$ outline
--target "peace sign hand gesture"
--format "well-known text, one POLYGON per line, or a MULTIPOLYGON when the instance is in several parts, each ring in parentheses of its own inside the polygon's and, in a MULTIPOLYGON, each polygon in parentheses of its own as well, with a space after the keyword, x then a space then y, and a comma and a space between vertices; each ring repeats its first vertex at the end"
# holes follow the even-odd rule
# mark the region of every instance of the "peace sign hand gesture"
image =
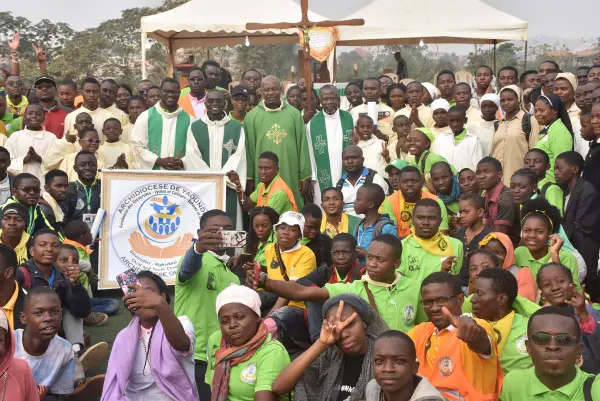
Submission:
POLYGON ((340 301, 335 316, 332 316, 328 319, 324 319, 319 340, 323 345, 330 346, 334 345, 339 339, 343 330, 353 322, 357 318, 357 313, 355 312, 343 322, 341 317, 344 306, 344 301, 340 301))
POLYGON ((575 283, 570 285, 573 291, 573 297, 569 300, 565 300, 565 303, 573 307, 578 318, 582 322, 587 321, 589 315, 587 311, 586 304, 585 285, 582 285, 581 292, 577 291, 575 283))

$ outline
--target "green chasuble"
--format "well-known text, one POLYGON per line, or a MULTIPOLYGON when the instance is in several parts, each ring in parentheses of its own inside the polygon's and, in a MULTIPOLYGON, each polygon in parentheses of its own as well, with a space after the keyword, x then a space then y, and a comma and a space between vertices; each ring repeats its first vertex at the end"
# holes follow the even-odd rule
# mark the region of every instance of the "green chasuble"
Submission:
MULTIPOLYGON (((317 170, 318 181, 321 193, 327 188, 333 186, 328 147, 329 139, 326 130, 326 126, 324 112, 320 111, 310 120, 310 133, 317 170)), ((343 110, 339 110, 340 119, 343 133, 342 143, 342 150, 351 144, 352 134, 354 127, 353 119, 351 114, 343 110)))
MULTIPOLYGON (((238 147, 242 126, 240 123, 234 120, 231 120, 224 124, 224 131, 220 165, 223 167, 238 147)), ((192 132, 202 156, 203 161, 210 167, 211 165, 210 139, 208 128, 205 122, 201 120, 197 120, 192 123, 191 128, 192 132)), ((236 191, 228 187, 226 189, 226 212, 235 224, 237 220, 238 204, 238 199, 236 191)))
MULTIPOLYGON (((162 140, 163 130, 163 120, 161 114, 153 107, 148 110, 148 149, 153 153, 159 157, 161 157, 162 140)), ((175 138, 175 153, 170 157, 183 158, 186 153, 186 146, 188 129, 190 125, 191 117, 186 112, 180 112, 177 116, 175 138)), ((160 170, 159 166, 155 165, 152 170, 160 170)))
POLYGON ((297 109, 283 101, 280 107, 272 110, 265 107, 264 101, 247 114, 244 122, 244 128, 246 136, 247 168, 248 178, 254 180, 257 187, 259 182, 257 163, 259 155, 264 152, 271 151, 278 155, 280 170, 279 174, 293 192, 298 209, 302 209, 304 202, 299 190, 299 180, 306 180, 311 178, 312 172, 304 122, 300 113, 297 109))

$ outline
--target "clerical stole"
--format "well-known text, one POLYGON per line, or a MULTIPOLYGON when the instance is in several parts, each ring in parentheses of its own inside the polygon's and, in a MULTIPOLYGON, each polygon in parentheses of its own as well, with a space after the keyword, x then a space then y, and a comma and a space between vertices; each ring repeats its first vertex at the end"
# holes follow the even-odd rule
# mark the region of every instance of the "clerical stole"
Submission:
MULTIPOLYGON (((159 157, 161 157, 162 140, 163 130, 163 120, 161 114, 153 107, 148 110, 148 149, 153 153, 159 157)), ((175 134, 175 154, 170 157, 183 158, 186 153, 186 148, 187 134, 191 119, 191 118, 186 112, 182 112, 177 115, 175 134)), ((159 170, 159 166, 155 165, 152 169, 159 170)))
MULTIPOLYGON (((317 169, 317 177, 321 193, 327 188, 333 186, 328 147, 328 135, 327 137, 325 118, 322 110, 312 118, 310 122, 310 134, 314 151, 315 162, 317 169)), ((340 119, 343 133, 343 144, 342 149, 351 144, 352 132, 354 128, 353 118, 351 114, 342 110, 339 110, 340 119)))
MULTIPOLYGON (((231 120, 224 125, 224 132, 221 156, 221 166, 222 168, 238 147, 242 126, 241 124, 234 120, 231 120)), ((202 156, 203 161, 210 167, 211 163, 210 139, 208 127, 202 120, 197 120, 192 126, 192 132, 202 156)), ((234 223, 237 221, 238 202, 237 193, 231 188, 226 188, 226 212, 234 223)))

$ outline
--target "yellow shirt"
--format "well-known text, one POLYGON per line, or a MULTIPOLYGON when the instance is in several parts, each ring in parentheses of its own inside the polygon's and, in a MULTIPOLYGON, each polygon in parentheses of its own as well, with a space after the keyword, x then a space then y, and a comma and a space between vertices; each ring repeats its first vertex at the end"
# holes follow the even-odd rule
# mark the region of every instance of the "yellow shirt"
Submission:
MULTIPOLYGON (((496 391, 497 375, 497 366, 498 356, 493 346, 491 356, 483 356, 472 351, 465 342, 459 340, 461 349, 462 368, 465 375, 476 389, 485 394, 492 394, 496 391)), ((430 366, 436 362, 437 352, 442 342, 446 339, 457 334, 457 328, 450 326, 440 331, 436 329, 430 338, 430 346, 427 352, 426 363, 430 366)), ((486 331, 490 340, 495 338, 494 332, 490 324, 480 319, 475 319, 478 325, 482 326, 486 331)), ((416 328, 413 328, 407 335, 415 341, 416 328)))
POLYGON ((14 330, 14 307, 18 298, 19 292, 19 286, 17 282, 15 280, 15 290, 13 294, 7 303, 2 308, 7 318, 11 330, 14 330))
MULTIPOLYGON (((290 281, 295 281, 311 273, 316 267, 316 258, 313 252, 307 247, 299 243, 290 250, 281 252, 281 257, 290 281)), ((275 250, 275 244, 269 244, 265 249, 265 255, 267 268, 268 278, 275 280, 284 280, 275 250)), ((288 305, 305 309, 304 302, 291 301, 288 305)))
MULTIPOLYGON (((29 258, 27 252, 27 244, 29 240, 30 236, 27 232, 23 232, 21 239, 21 240, 14 249, 15 252, 17 257, 17 261, 19 265, 20 265, 26 262, 29 258)), ((0 237, 2 232, 0 228, 0 237)), ((0 243, 2 243, 1 238, 0 239, 0 243)))

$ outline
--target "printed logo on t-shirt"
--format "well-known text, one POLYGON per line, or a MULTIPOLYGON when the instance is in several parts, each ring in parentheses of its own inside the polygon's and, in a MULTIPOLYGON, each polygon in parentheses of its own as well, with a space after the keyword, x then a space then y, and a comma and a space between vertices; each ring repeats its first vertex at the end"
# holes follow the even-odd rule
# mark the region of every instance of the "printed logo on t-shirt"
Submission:
POLYGON ((527 335, 523 335, 517 339, 516 344, 515 346, 517 351, 521 354, 526 355, 528 354, 526 346, 527 335))
POLYGON ((411 305, 406 305, 403 310, 403 314, 402 314, 404 322, 408 325, 413 323, 414 322, 415 314, 415 308, 411 305))
POLYGON ((257 368, 255 363, 249 363, 242 371, 240 377, 241 381, 247 384, 256 384, 257 372, 257 368))
POLYGON ((409 256, 408 259, 408 270, 411 271, 415 271, 420 270, 420 268, 418 260, 413 256, 409 256))
POLYGON ((207 285, 207 289, 210 290, 215 291, 217 290, 215 284, 215 277, 213 272, 209 272, 208 276, 207 285))
POLYGON ((79 211, 83 209, 84 209, 85 205, 85 201, 83 199, 79 198, 77 201, 76 206, 76 210, 79 211))
POLYGON ((453 362, 451 358, 449 357, 442 357, 438 362, 438 370, 441 375, 445 377, 446 377, 450 376, 453 372, 453 362))

